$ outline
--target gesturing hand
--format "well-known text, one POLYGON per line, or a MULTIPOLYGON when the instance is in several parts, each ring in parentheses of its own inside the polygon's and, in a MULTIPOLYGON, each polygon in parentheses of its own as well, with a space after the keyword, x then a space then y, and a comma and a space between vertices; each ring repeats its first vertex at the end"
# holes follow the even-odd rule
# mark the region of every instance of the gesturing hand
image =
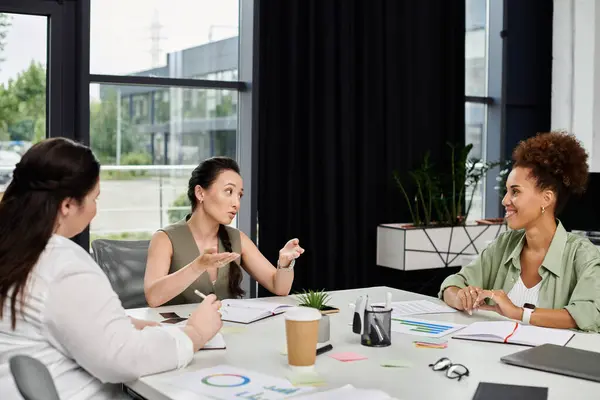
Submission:
POLYGON ((521 320, 522 316, 522 309, 513 304, 511 300, 503 290, 484 290, 479 293, 477 300, 478 308, 482 310, 494 311, 501 315, 511 319, 521 320), (489 305, 484 303, 485 298, 488 298, 495 302, 495 305, 489 305))
POLYGON ((305 250, 299 246, 299 240, 295 238, 288 241, 284 247, 280 250, 279 255, 279 266, 284 268, 288 266, 291 262, 293 260, 297 258, 302 254, 303 254, 305 250))
POLYGON ((200 272, 205 270, 209 268, 220 268, 239 258, 240 254, 232 252, 228 252, 218 253, 216 248, 210 248, 205 250, 203 254, 202 254, 193 261, 194 269, 200 272))

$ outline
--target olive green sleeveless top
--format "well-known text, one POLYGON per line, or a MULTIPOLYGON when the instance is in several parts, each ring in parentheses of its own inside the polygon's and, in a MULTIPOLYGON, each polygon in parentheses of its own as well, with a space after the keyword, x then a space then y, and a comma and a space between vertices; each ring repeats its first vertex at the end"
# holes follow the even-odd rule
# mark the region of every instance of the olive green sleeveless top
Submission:
MULTIPOLYGON (((170 265, 169 274, 176 272, 187 265, 199 256, 200 252, 187 223, 190 215, 187 215, 185 219, 159 230, 166 233, 170 240, 172 245, 173 252, 170 265)), ((223 267, 217 269, 217 280, 213 283, 210 279, 209 275, 206 271, 195 281, 179 295, 166 304, 169 305, 195 303, 201 302, 202 299, 194 293, 194 289, 206 294, 214 293, 220 300, 232 297, 228 286, 231 263, 223 267)), ((241 242, 240 231, 225 225, 232 247, 232 251, 241 254, 241 242)), ((219 238, 218 243, 218 252, 224 252, 225 249, 221 240, 219 238)))

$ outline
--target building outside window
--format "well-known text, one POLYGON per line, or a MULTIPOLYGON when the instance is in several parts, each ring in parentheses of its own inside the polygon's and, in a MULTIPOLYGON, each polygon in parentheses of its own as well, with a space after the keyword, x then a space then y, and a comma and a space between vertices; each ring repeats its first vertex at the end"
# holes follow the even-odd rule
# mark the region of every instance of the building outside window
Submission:
POLYGON ((177 8, 165 0, 91 0, 91 32, 90 67, 93 83, 90 87, 90 138, 92 149, 102 162, 101 195, 98 215, 91 225, 91 238, 146 239, 159 228, 183 218, 190 210, 186 196, 187 185, 192 169, 208 157, 220 155, 236 158, 238 138, 238 91, 225 87, 207 87, 188 85, 176 86, 152 85, 152 79, 171 78, 215 81, 224 84, 237 80, 239 45, 239 0, 178 0, 177 8), (113 84, 106 75, 151 78, 143 84, 113 84))

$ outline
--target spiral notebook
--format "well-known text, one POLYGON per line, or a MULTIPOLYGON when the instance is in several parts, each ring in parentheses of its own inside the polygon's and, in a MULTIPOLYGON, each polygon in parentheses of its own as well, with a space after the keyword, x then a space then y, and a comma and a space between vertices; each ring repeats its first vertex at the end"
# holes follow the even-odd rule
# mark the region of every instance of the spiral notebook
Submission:
POLYGON ((283 313, 288 309, 295 306, 286 304, 266 302, 266 301, 235 299, 222 300, 222 320, 224 321, 247 324, 269 317, 283 313))
POLYGON ((484 322, 476 322, 461 330, 452 338, 469 340, 484 341, 513 344, 533 347, 545 344, 553 344, 561 346, 565 345, 571 340, 574 335, 572 331, 566 330, 545 328, 534 326, 521 324, 517 322, 509 321, 488 321, 484 322))

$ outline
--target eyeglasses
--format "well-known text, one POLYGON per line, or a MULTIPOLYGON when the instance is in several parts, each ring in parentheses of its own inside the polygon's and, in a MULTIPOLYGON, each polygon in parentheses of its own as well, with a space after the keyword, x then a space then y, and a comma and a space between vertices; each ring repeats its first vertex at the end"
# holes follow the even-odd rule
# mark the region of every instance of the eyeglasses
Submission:
POLYGON ((469 376, 469 371, 464 365, 460 364, 453 364, 450 359, 445 357, 440 359, 433 364, 428 365, 435 371, 446 371, 446 376, 451 379, 458 379, 459 382, 464 376, 469 376))

